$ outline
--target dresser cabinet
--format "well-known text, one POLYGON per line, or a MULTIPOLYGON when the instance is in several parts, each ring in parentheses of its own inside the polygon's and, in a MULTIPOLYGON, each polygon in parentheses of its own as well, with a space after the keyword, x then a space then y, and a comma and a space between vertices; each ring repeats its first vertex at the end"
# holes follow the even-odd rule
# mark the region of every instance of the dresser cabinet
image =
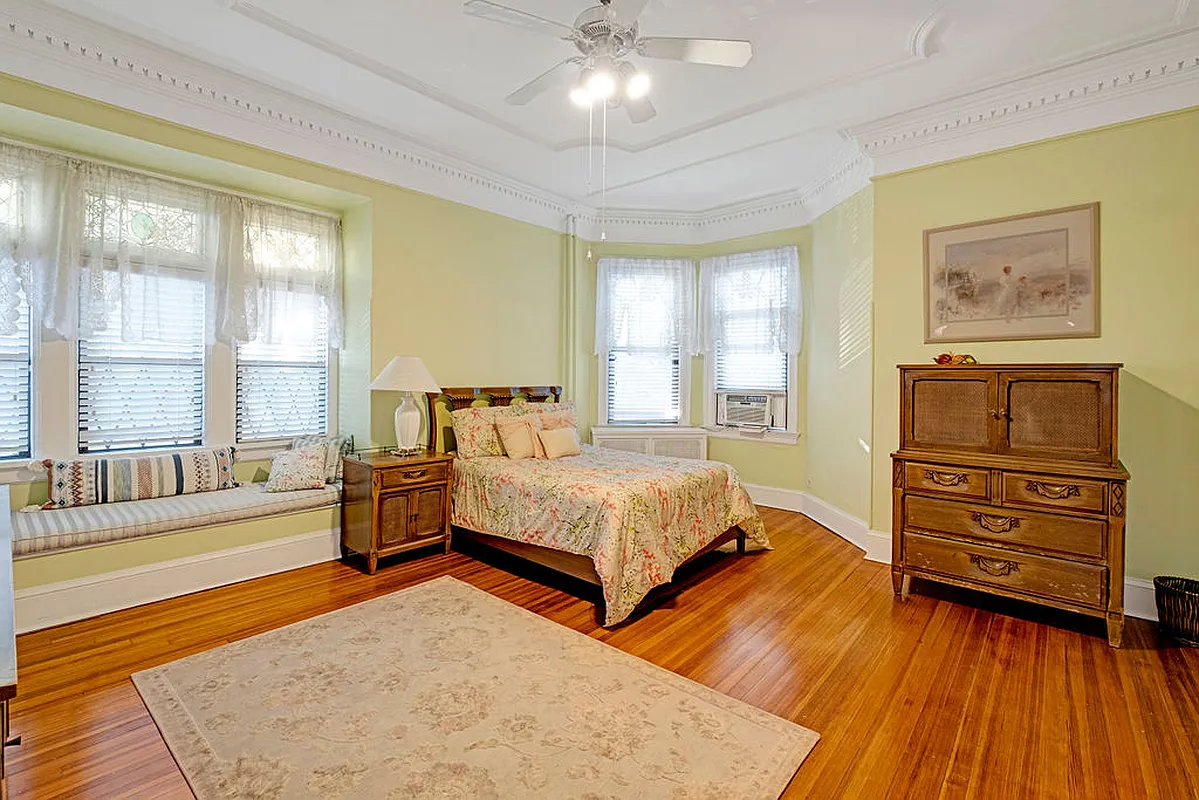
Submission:
POLYGON ((900 449, 893 453, 893 578, 896 594, 902 594, 907 576, 916 576, 1105 618, 1110 645, 1119 646, 1123 633, 1124 535, 1128 475, 1117 458, 1117 397, 1120 365, 1041 364, 955 367, 901 366, 900 449))
POLYGON ((342 552, 344 557, 355 552, 366 556, 369 574, 375 574, 379 558, 442 542, 446 553, 450 547, 450 497, 452 477, 452 457, 427 452, 416 456, 396 456, 388 454, 347 456, 344 460, 344 472, 342 518, 342 552))

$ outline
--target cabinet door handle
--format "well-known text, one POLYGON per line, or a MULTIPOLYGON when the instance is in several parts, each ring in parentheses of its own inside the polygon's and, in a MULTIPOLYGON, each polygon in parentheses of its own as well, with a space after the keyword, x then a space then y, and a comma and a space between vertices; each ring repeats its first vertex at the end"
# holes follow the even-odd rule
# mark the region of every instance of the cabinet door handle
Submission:
POLYGON ((982 556, 971 554, 969 558, 971 563, 978 567, 979 570, 989 575, 997 577, 1004 577, 1019 571, 1018 563, 1013 561, 1004 561, 986 558, 982 556))
POLYGON ((969 478, 968 474, 959 472, 944 472, 933 470, 925 470, 925 478, 943 487, 967 486, 969 482, 969 478))
POLYGON ((405 471, 400 474, 406 479, 413 480, 423 477, 426 474, 427 470, 423 469, 421 470, 405 471))
POLYGON ((1031 480, 1026 483, 1027 490, 1046 498, 1060 500, 1080 496, 1080 486, 1073 484, 1054 484, 1031 480))
POLYGON ((982 528, 993 533, 1006 533, 1020 526, 1020 519, 1015 517, 1009 517, 990 515, 980 512, 972 512, 972 519, 982 528))

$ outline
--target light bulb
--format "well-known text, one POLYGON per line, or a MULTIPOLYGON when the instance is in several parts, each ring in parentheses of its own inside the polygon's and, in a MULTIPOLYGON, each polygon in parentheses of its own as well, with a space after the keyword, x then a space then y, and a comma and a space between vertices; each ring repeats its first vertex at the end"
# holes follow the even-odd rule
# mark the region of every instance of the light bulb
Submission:
POLYGON ((588 89, 584 86, 580 84, 571 89, 569 96, 572 102, 576 105, 582 108, 587 108, 591 106, 592 102, 592 97, 588 89))
POLYGON ((616 84, 614 79, 611 74, 601 71, 596 71, 589 78, 587 84, 587 88, 590 94, 593 99, 608 99, 616 92, 616 84))
POLYGON ((625 92, 628 98, 632 100, 638 100, 643 98, 648 94, 651 87, 651 81, 648 75, 638 72, 628 78, 625 85, 625 92))

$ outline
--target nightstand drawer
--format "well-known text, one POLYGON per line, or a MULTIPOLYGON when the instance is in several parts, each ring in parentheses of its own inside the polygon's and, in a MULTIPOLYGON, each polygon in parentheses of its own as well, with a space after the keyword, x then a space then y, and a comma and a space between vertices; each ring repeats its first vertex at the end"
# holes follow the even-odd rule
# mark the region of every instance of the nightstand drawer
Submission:
POLYGON ((905 466, 905 481, 907 489, 947 493, 985 500, 989 497, 988 485, 990 472, 985 469, 907 462, 905 466))
POLYGON ((430 464, 416 465, 409 467, 396 467, 380 470, 380 486, 384 489, 389 489, 433 482, 444 482, 449 474, 449 464, 444 462, 430 464))
POLYGON ((910 496, 905 499, 904 527, 954 536, 964 536, 1005 545, 1025 546, 1094 558, 1104 558, 1107 526, 1103 520, 1081 518, 919 497, 910 496))
POLYGON ((1003 476, 1003 503, 1075 510, 1098 513, 1106 513, 1107 482, 1028 473, 1005 472, 1003 476))
POLYGON ((1081 563, 906 533, 904 537, 904 563, 907 568, 1048 598, 1073 604, 1102 608, 1107 602, 1107 568, 1098 565, 1081 563))

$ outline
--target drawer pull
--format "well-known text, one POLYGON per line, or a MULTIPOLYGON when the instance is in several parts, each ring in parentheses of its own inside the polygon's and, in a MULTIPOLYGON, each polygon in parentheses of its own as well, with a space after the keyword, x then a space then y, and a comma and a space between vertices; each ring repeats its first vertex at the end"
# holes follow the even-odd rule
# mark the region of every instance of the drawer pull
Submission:
POLYGON ((1075 484, 1054 484, 1037 481, 1028 481, 1026 484, 1026 489, 1045 498, 1059 500, 1080 496, 1080 487, 1075 484))
POLYGON ((993 533, 1007 533, 1020 526, 1020 519, 1015 517, 1009 517, 989 515, 981 512, 974 512, 972 515, 973 520, 982 528, 993 533))
POLYGON ((418 479, 422 477, 426 474, 427 470, 421 469, 423 470, 405 471, 400 473, 405 479, 412 480, 418 479))
POLYGON ((975 554, 970 554, 970 562, 979 568, 979 570, 989 575, 997 577, 1004 577, 1019 571, 1019 566, 1017 562, 991 559, 975 554))
POLYGON ((956 472, 942 472, 934 470, 925 470, 925 478, 940 486, 946 487, 965 486, 969 484, 969 477, 966 473, 956 472))

